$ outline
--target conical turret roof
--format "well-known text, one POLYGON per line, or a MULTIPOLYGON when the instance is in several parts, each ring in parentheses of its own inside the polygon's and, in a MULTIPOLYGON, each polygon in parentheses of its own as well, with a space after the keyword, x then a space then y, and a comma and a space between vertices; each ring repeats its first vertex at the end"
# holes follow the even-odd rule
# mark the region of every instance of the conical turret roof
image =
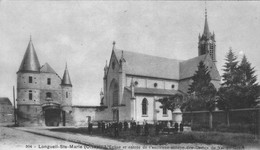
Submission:
POLYGON ((36 53, 31 39, 30 40, 25 53, 21 64, 19 70, 20 71, 32 71, 39 72, 40 70, 40 64, 36 53))
POLYGON ((69 74, 67 67, 67 63, 66 66, 66 67, 64 72, 62 81, 62 85, 67 85, 72 86, 69 74))

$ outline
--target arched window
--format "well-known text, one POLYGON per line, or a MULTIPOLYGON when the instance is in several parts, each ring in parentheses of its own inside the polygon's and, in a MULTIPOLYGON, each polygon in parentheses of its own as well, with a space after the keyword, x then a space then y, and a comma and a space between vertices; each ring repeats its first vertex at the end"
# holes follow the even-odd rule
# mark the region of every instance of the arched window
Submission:
POLYGON ((30 89, 29 94, 29 100, 32 100, 33 97, 32 92, 30 89))
POLYGON ((147 111, 148 109, 147 108, 148 102, 146 98, 144 98, 142 102, 142 115, 147 115, 147 111))

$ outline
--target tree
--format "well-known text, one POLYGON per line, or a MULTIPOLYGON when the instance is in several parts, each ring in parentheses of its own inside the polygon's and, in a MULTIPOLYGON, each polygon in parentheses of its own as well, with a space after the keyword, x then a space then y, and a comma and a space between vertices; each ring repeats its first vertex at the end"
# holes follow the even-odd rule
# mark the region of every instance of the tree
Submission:
POLYGON ((225 68, 223 70, 224 72, 223 76, 222 74, 223 80, 222 86, 232 86, 238 82, 239 80, 237 76, 238 75, 237 72, 238 64, 237 57, 233 52, 231 48, 230 49, 227 55, 226 54, 226 58, 225 60, 227 61, 223 67, 225 68))
POLYGON ((238 67, 238 72, 239 80, 238 89, 240 90, 239 101, 240 106, 237 107, 242 108, 248 108, 253 107, 257 104, 256 103, 255 101, 258 95, 258 89, 257 76, 255 75, 255 71, 253 67, 251 67, 251 63, 249 63, 245 55, 244 55, 239 66, 238 67))
POLYGON ((224 66, 224 73, 222 77, 224 82, 219 90, 218 94, 220 98, 218 105, 219 108, 226 111, 227 124, 229 127, 229 110, 232 109, 247 108, 252 107, 256 105, 255 99, 257 98, 258 87, 257 78, 254 74, 255 72, 254 68, 252 68, 245 55, 244 55, 240 64, 238 64, 237 58, 230 48, 225 60, 227 61, 224 66))
POLYGON ((169 97, 164 97, 158 100, 162 105, 161 108, 165 108, 172 111, 173 113, 174 109, 175 109, 179 107, 181 107, 181 104, 182 106, 184 96, 181 94, 178 93, 174 95, 169 97))
POLYGON ((212 128, 212 119, 213 121, 212 114, 213 109, 214 111, 215 105, 215 98, 217 91, 213 84, 211 82, 210 72, 208 71, 208 67, 201 61, 198 66, 198 70, 197 70, 192 78, 193 81, 191 85, 190 86, 188 93, 193 95, 195 97, 188 101, 189 105, 188 106, 193 110, 208 110, 209 112, 209 127, 212 128), (192 104, 192 108, 191 106, 192 104))

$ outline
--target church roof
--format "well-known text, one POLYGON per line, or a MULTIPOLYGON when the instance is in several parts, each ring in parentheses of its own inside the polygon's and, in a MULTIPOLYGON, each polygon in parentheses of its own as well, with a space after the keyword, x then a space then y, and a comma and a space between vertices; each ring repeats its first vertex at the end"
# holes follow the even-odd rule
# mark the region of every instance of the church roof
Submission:
POLYGON ((67 64, 64 72, 62 81, 62 85, 67 85, 72 86, 69 74, 67 67, 67 64))
MULTIPOLYGON (((154 56, 138 53, 126 51, 123 51, 124 58, 126 62, 126 70, 125 68, 126 74, 127 74, 152 77, 168 79, 173 79, 178 80, 179 78, 179 61, 175 59, 164 58, 162 57, 154 56)), ((119 50, 115 49, 114 51, 118 61, 121 59, 122 51, 123 50, 119 50)))
POLYGON ((30 39, 29 43, 27 47, 27 49, 24 55, 22 62, 20 66, 19 71, 36 71, 36 72, 40 71, 40 64, 36 53, 31 39, 30 39))
POLYGON ((40 72, 47 73, 51 73, 56 74, 56 73, 51 66, 47 63, 46 63, 40 68, 40 72))
MULTIPOLYGON (((135 87, 134 90, 135 94, 144 94, 159 95, 163 95, 167 96, 174 95, 180 92, 177 91, 172 89, 173 90, 165 89, 149 88, 135 87)), ((127 89, 131 91, 131 88, 130 87, 126 87, 127 89)))
POLYGON ((203 61, 206 66, 207 66, 209 71, 210 71, 210 75, 213 80, 220 80, 220 75, 216 67, 214 62, 212 61, 210 56, 208 55, 210 54, 205 54, 194 58, 183 61, 180 64, 180 79, 184 79, 192 77, 197 69, 198 69, 198 65, 200 61, 203 61))
POLYGON ((12 105, 11 100, 10 102, 9 98, 5 97, 0 97, 0 104, 5 104, 12 105))

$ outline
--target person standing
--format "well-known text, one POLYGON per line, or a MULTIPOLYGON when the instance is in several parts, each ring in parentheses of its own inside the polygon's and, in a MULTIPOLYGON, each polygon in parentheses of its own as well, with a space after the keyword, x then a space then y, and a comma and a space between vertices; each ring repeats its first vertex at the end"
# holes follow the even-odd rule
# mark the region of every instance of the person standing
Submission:
POLYGON ((160 127, 159 123, 157 121, 155 124, 155 134, 158 135, 159 135, 160 127))
POLYGON ((176 132, 178 132, 178 125, 177 121, 174 125, 175 131, 176 132))
POLYGON ((102 120, 101 126, 103 126, 101 128, 103 134, 105 131, 105 124, 102 120))
POLYGON ((128 124, 126 120, 124 123, 124 130, 125 132, 128 128, 128 124))
POLYGON ((144 133, 145 131, 144 135, 147 136, 149 135, 149 125, 146 121, 144 127, 144 133))
POLYGON ((88 130, 89 134, 92 134, 93 125, 92 122, 89 122, 88 126, 88 130))
POLYGON ((140 135, 141 127, 139 123, 140 122, 137 122, 136 131, 137 136, 139 136, 140 135))
POLYGON ((122 122, 119 122, 118 125, 120 133, 122 130, 123 125, 122 122))
POLYGON ((119 125, 118 122, 114 122, 116 123, 113 123, 114 131, 114 136, 117 137, 119 136, 119 127, 118 129, 119 125))
POLYGON ((184 132, 182 131, 184 130, 183 123, 180 123, 180 132, 184 132))

